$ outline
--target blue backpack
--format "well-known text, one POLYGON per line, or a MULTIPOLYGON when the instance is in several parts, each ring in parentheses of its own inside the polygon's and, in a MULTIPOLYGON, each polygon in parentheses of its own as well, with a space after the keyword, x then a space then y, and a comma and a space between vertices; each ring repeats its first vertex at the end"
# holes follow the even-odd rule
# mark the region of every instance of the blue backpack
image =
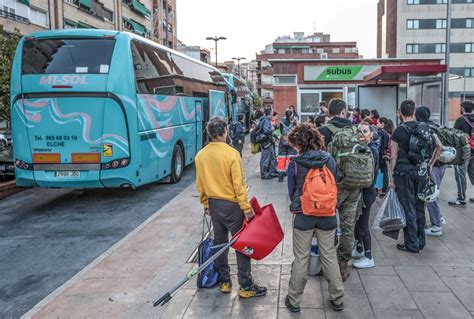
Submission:
MULTIPOLYGON (((220 282, 220 275, 214 263, 212 263, 198 274, 197 281, 197 288, 212 288, 220 282)), ((200 266, 210 258, 213 254, 213 238, 208 238, 203 240, 199 246, 198 258, 198 262, 199 266, 200 266)))

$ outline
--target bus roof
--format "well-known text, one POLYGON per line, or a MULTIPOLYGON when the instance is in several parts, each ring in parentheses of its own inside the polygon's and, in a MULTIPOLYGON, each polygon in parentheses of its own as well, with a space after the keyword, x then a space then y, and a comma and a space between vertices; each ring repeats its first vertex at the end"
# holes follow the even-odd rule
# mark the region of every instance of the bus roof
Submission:
POLYGON ((88 29, 61 29, 59 30, 52 30, 36 32, 24 35, 27 39, 28 37, 37 38, 46 38, 70 36, 73 37, 95 37, 116 36, 121 32, 110 30, 88 29))
POLYGON ((127 32, 110 30, 94 29, 87 29, 67 29, 51 30, 31 33, 24 36, 26 38, 30 37, 35 38, 40 38, 81 37, 97 37, 99 38, 107 36, 112 36, 116 37, 122 34, 148 44, 157 48, 163 51, 167 51, 190 61, 200 64, 209 68, 223 75, 218 69, 211 65, 195 59, 180 52, 174 50, 143 37, 140 36, 133 33, 127 32))

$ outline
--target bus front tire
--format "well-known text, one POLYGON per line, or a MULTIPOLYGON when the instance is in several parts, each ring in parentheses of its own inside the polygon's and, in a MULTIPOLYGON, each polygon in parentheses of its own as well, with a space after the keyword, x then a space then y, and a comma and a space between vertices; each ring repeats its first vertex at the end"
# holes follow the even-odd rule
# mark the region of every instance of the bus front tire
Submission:
POLYGON ((172 157, 172 165, 171 169, 170 182, 174 184, 174 183, 178 183, 182 177, 184 170, 184 153, 182 147, 178 144, 177 143, 174 147, 172 157))

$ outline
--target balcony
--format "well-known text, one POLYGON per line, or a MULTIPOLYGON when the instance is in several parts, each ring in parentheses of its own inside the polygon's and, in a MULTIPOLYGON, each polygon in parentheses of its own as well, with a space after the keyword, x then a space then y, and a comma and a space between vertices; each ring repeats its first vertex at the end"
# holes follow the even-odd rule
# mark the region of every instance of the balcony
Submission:
POLYGON ((0 10, 0 17, 4 17, 12 20, 21 22, 26 24, 30 24, 30 20, 29 19, 12 13, 2 10, 0 10))
POLYGON ((257 89, 264 89, 273 90, 273 84, 265 84, 257 83, 257 89))
MULTIPOLYGON (((274 53, 276 54, 271 54, 265 53, 267 54, 260 54, 256 56, 257 61, 265 61, 273 59, 303 59, 301 60, 308 59, 321 59, 321 53, 309 53, 305 54, 301 53, 297 54, 288 53, 282 54, 274 53)), ((359 59, 359 53, 347 53, 343 52, 337 53, 327 52, 328 59, 359 59)))
POLYGON ((267 75, 273 75, 273 68, 269 67, 264 67, 262 68, 257 68, 256 71, 258 75, 264 74, 267 75))

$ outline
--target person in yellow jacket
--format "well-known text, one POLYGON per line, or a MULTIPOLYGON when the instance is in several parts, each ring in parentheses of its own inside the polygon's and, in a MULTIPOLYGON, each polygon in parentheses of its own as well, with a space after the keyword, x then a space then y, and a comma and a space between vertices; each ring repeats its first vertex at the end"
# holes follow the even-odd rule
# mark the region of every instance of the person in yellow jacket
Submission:
MULTIPOLYGON (((200 194, 200 199, 206 213, 210 214, 213 225, 215 246, 228 243, 228 232, 233 235, 241 229, 244 219, 250 220, 254 215, 248 200, 246 181, 239 152, 226 143, 228 134, 227 124, 223 119, 215 118, 208 123, 207 130, 211 142, 200 151, 195 157, 196 173, 196 184, 200 194)), ((251 274, 251 259, 237 251, 238 281, 240 286, 239 297, 244 298, 258 297, 266 294, 267 289, 254 283, 251 274)), ((232 289, 232 283, 230 277, 230 269, 228 263, 228 250, 214 261, 221 277, 220 289, 222 293, 230 293, 232 289)))

